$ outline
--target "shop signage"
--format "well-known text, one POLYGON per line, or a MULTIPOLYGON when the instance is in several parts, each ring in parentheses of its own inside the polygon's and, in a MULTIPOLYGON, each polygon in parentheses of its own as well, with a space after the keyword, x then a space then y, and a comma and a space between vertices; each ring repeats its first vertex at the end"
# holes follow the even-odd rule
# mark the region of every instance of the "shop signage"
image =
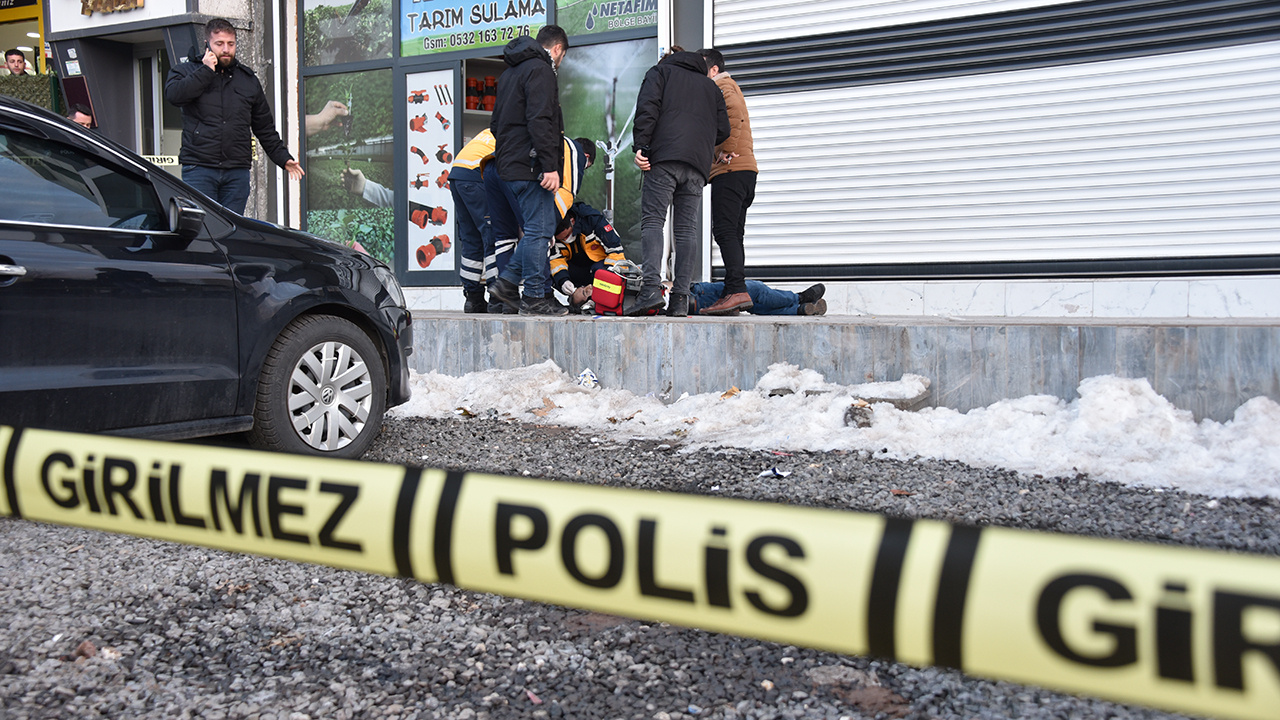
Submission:
POLYGON ((103 13, 109 13, 130 10, 143 7, 145 0, 81 0, 81 14, 86 16, 90 15, 94 12, 103 13))
POLYGON ((456 148, 452 126, 460 114, 453 90, 453 70, 448 69, 415 73, 405 76, 409 92, 404 115, 408 128, 407 176, 405 182, 408 201, 407 249, 406 264, 399 269, 409 273, 435 272, 456 279, 455 259, 459 251, 453 247, 455 209, 449 179, 456 148))
POLYGON ((570 36, 577 36, 612 31, 656 28, 658 17, 657 0, 611 0, 598 2, 590 0, 557 0, 557 24, 563 27, 570 36))
POLYGON ((401 0, 401 52, 403 56, 418 55, 501 46, 521 35, 534 35, 547 21, 547 3, 552 0, 485 0, 480 2, 457 0, 434 0, 430 2, 401 0))

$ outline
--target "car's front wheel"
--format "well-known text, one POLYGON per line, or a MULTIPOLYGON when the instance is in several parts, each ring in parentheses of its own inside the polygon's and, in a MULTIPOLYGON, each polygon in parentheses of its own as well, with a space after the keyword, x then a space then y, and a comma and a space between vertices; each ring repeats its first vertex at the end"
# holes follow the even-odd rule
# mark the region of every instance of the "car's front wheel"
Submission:
POLYGON ((379 432, 386 403, 386 374, 381 356, 370 339, 351 322, 333 316, 317 315, 296 318, 279 336, 265 359, 258 386, 254 422, 249 439, 255 446, 279 451, 355 459, 362 455, 379 432))

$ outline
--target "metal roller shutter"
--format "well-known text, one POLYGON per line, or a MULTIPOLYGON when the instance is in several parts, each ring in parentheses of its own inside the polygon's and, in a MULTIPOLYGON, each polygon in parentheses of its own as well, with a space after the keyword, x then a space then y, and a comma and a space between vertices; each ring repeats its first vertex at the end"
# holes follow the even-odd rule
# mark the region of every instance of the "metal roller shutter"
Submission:
POLYGON ((1280 42, 1088 64, 884 85, 749 97, 761 181, 747 220, 746 245, 749 266, 903 264, 1280 254, 1280 42))
POLYGON ((714 0, 714 36, 716 45, 739 44, 781 39, 795 39, 813 35, 940 20, 948 18, 1009 11, 1062 3, 1070 0, 988 0, 975 2, 971 0, 855 0, 714 0))
POLYGON ((722 0, 716 4, 715 35, 734 40, 719 46, 750 107, 760 178, 746 233, 747 265, 758 278, 1152 274, 1280 271, 1280 7, 1268 0, 1085 0, 1069 3, 900 3, 869 5, 804 4, 805 16, 825 16, 821 35, 810 33, 763 2, 722 0), (742 42, 748 20, 777 28, 768 41, 742 42), (866 22, 875 8, 904 11, 890 24, 875 28, 866 22), (858 13, 862 29, 841 29, 858 13))

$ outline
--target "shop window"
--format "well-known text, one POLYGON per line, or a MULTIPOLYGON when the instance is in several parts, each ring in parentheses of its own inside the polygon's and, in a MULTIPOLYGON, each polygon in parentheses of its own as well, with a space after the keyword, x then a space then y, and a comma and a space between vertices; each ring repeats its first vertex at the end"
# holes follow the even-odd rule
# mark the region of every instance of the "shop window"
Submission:
POLYGON ((394 197, 397 184, 393 179, 393 113, 402 112, 403 105, 392 98, 392 72, 389 68, 369 71, 309 77, 305 80, 307 150, 306 157, 307 227, 310 232, 351 247, 357 247, 390 265, 394 257, 394 197), (338 104, 345 110, 345 114, 331 112, 338 104))
POLYGON ((390 58, 392 54, 392 0, 302 0, 303 25, 304 65, 319 66, 390 58))
POLYGON ((640 259, 640 196, 641 172, 633 161, 632 137, 636 100, 640 85, 656 53, 656 42, 653 38, 598 44, 571 46, 560 69, 558 81, 566 134, 571 138, 586 137, 597 144, 596 163, 585 174, 579 198, 605 214, 622 238, 627 257, 640 259))

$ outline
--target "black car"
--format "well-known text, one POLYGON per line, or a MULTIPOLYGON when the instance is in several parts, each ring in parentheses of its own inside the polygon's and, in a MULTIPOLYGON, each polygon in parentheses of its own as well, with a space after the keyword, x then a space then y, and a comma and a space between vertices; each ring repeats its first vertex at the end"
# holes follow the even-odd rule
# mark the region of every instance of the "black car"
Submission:
POLYGON ((171 439, 246 431, 255 447, 336 457, 359 457, 377 435, 385 409, 409 399, 410 315, 392 270, 373 258, 316 237, 236 215, 126 149, 34 105, 0 95, 0 420, 0 424, 171 439))

